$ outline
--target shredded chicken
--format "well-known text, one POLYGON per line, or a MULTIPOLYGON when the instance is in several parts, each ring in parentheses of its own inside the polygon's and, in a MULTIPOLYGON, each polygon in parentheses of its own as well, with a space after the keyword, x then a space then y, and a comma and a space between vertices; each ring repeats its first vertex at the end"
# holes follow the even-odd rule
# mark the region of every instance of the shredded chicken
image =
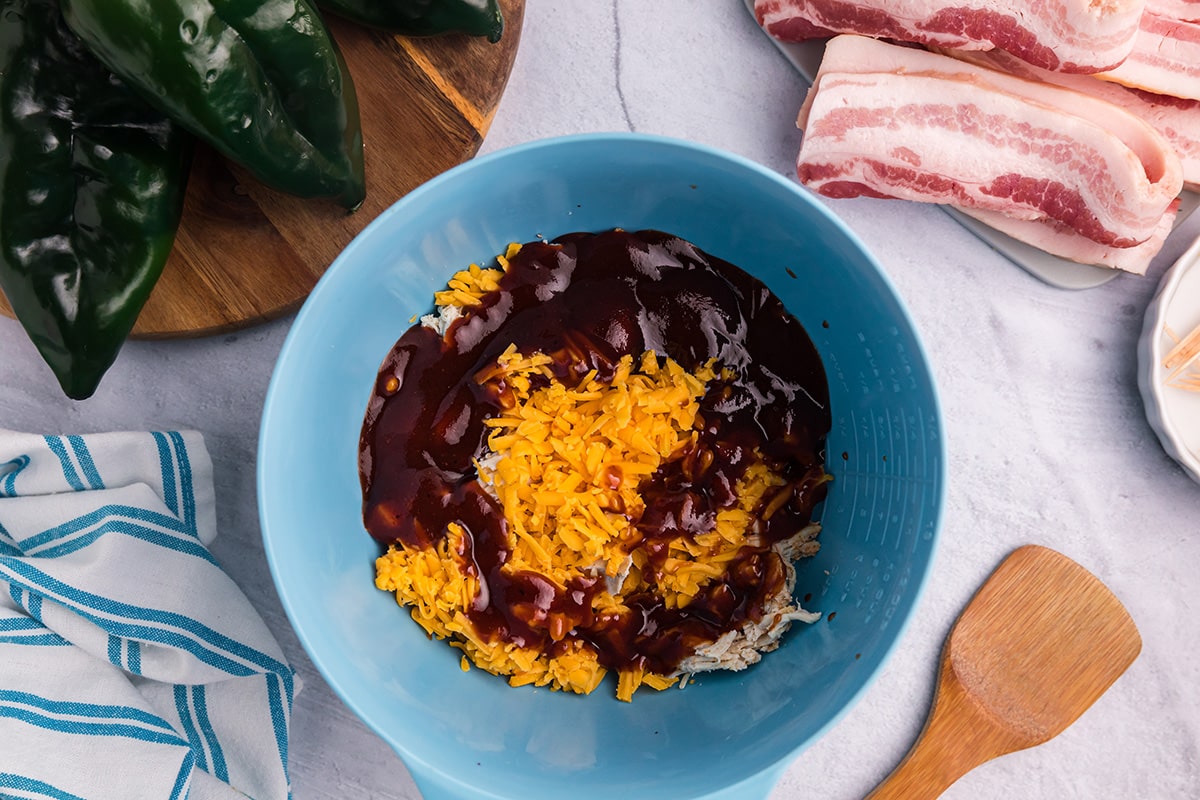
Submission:
POLYGON ((789 539, 774 546, 785 566, 786 574, 785 585, 768 603, 759 621, 747 620, 741 629, 727 632, 714 642, 698 648, 693 655, 681 662, 678 673, 685 676, 684 681, 692 674, 716 670, 738 671, 758 662, 763 654, 778 648, 782 636, 794 621, 813 623, 820 619, 821 613, 807 611, 798 605, 793 597, 796 575, 793 563, 799 558, 814 555, 819 548, 816 537, 820 530, 819 524, 811 524, 789 539))

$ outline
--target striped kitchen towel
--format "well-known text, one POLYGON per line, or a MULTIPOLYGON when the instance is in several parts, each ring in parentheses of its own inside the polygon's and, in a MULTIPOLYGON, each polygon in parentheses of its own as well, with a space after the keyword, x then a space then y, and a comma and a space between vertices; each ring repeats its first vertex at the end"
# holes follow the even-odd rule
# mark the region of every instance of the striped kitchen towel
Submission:
POLYGON ((289 797, 286 756, 295 676, 258 613, 207 550, 216 532, 211 462, 199 433, 116 433, 79 436, 43 436, 0 430, 0 797, 104 800, 253 798, 260 800, 289 797))

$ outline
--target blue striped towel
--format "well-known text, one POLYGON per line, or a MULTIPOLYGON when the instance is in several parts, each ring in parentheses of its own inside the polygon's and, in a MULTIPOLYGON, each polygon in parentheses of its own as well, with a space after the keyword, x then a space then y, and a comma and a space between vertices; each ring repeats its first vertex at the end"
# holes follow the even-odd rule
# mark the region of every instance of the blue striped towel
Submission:
POLYGON ((216 534, 212 465, 199 433, 116 433, 82 436, 43 436, 0 430, 0 797, 103 800, 252 798, 266 800, 290 797, 286 756, 295 677, 273 636, 240 590, 214 560, 207 547, 216 534))

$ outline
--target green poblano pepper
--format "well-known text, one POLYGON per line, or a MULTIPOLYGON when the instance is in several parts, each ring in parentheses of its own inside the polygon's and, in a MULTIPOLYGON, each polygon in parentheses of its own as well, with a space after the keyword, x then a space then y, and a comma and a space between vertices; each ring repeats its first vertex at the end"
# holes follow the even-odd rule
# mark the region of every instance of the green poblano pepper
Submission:
POLYGON ((353 81, 341 54, 315 8, 305 0, 61 0, 67 24, 113 72, 138 89, 154 105, 271 187, 302 197, 333 197, 349 210, 358 208, 365 196, 361 125, 353 81))
POLYGON ((0 283, 18 319, 68 395, 79 400, 91 395, 116 357, 170 255, 182 211, 193 140, 105 69, 64 25, 57 0, 1 0, 0 5, 0 283))
POLYGON ((492 43, 499 41, 503 32, 503 16, 497 0, 316 0, 320 7, 358 23, 409 36, 426 36, 447 33, 462 33, 474 36, 485 36, 492 43))

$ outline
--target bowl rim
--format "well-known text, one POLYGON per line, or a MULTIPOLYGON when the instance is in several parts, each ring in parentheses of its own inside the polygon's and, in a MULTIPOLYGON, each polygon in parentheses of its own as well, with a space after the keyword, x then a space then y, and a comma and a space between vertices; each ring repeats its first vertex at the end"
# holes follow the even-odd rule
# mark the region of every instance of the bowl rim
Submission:
POLYGON ((1174 416, 1169 411, 1170 402, 1165 393, 1166 389, 1160 374, 1162 360, 1165 356, 1162 331, 1169 308, 1175 299, 1180 284, 1192 269, 1200 270, 1200 236, 1197 237, 1184 253, 1167 269, 1147 307, 1139 344, 1138 384, 1143 396, 1146 418, 1165 451, 1173 458, 1194 481, 1200 484, 1200 454, 1187 446, 1174 416))
POLYGON ((880 653, 876 667, 866 674, 841 708, 803 740, 797 742, 779 758, 756 772, 736 778, 727 786, 716 787, 703 797, 725 797, 729 788, 761 787, 764 796, 798 755, 824 736, 855 708, 878 679, 907 634, 925 594, 939 554, 947 499, 947 446, 942 401, 928 349, 906 303, 880 262, 850 227, 800 184, 749 158, 712 145, 666 135, 615 131, 567 134, 531 140, 480 155, 435 176, 398 199, 363 228, 333 260, 296 313, 274 364, 262 407, 256 455, 256 491, 261 538, 274 586, 289 623, 307 656, 328 686, 355 716, 400 757, 420 789, 428 776, 478 793, 478 786, 467 783, 417 755, 391 733, 382 729, 365 710, 361 699, 351 695, 339 682, 320 653, 315 652, 295 606, 280 577, 268 517, 268 493, 263 490, 270 482, 263 453, 270 443, 275 409, 279 401, 280 365, 287 359, 310 315, 359 248, 403 212, 443 186, 493 162, 518 157, 529 152, 603 144, 619 147, 662 147, 722 163, 778 185, 817 214, 857 251, 895 301, 898 313, 911 334, 917 356, 928 375, 929 407, 937 424, 936 463, 931 478, 936 483, 929 521, 929 557, 924 570, 912 587, 910 611, 897 622, 894 635, 880 653))

